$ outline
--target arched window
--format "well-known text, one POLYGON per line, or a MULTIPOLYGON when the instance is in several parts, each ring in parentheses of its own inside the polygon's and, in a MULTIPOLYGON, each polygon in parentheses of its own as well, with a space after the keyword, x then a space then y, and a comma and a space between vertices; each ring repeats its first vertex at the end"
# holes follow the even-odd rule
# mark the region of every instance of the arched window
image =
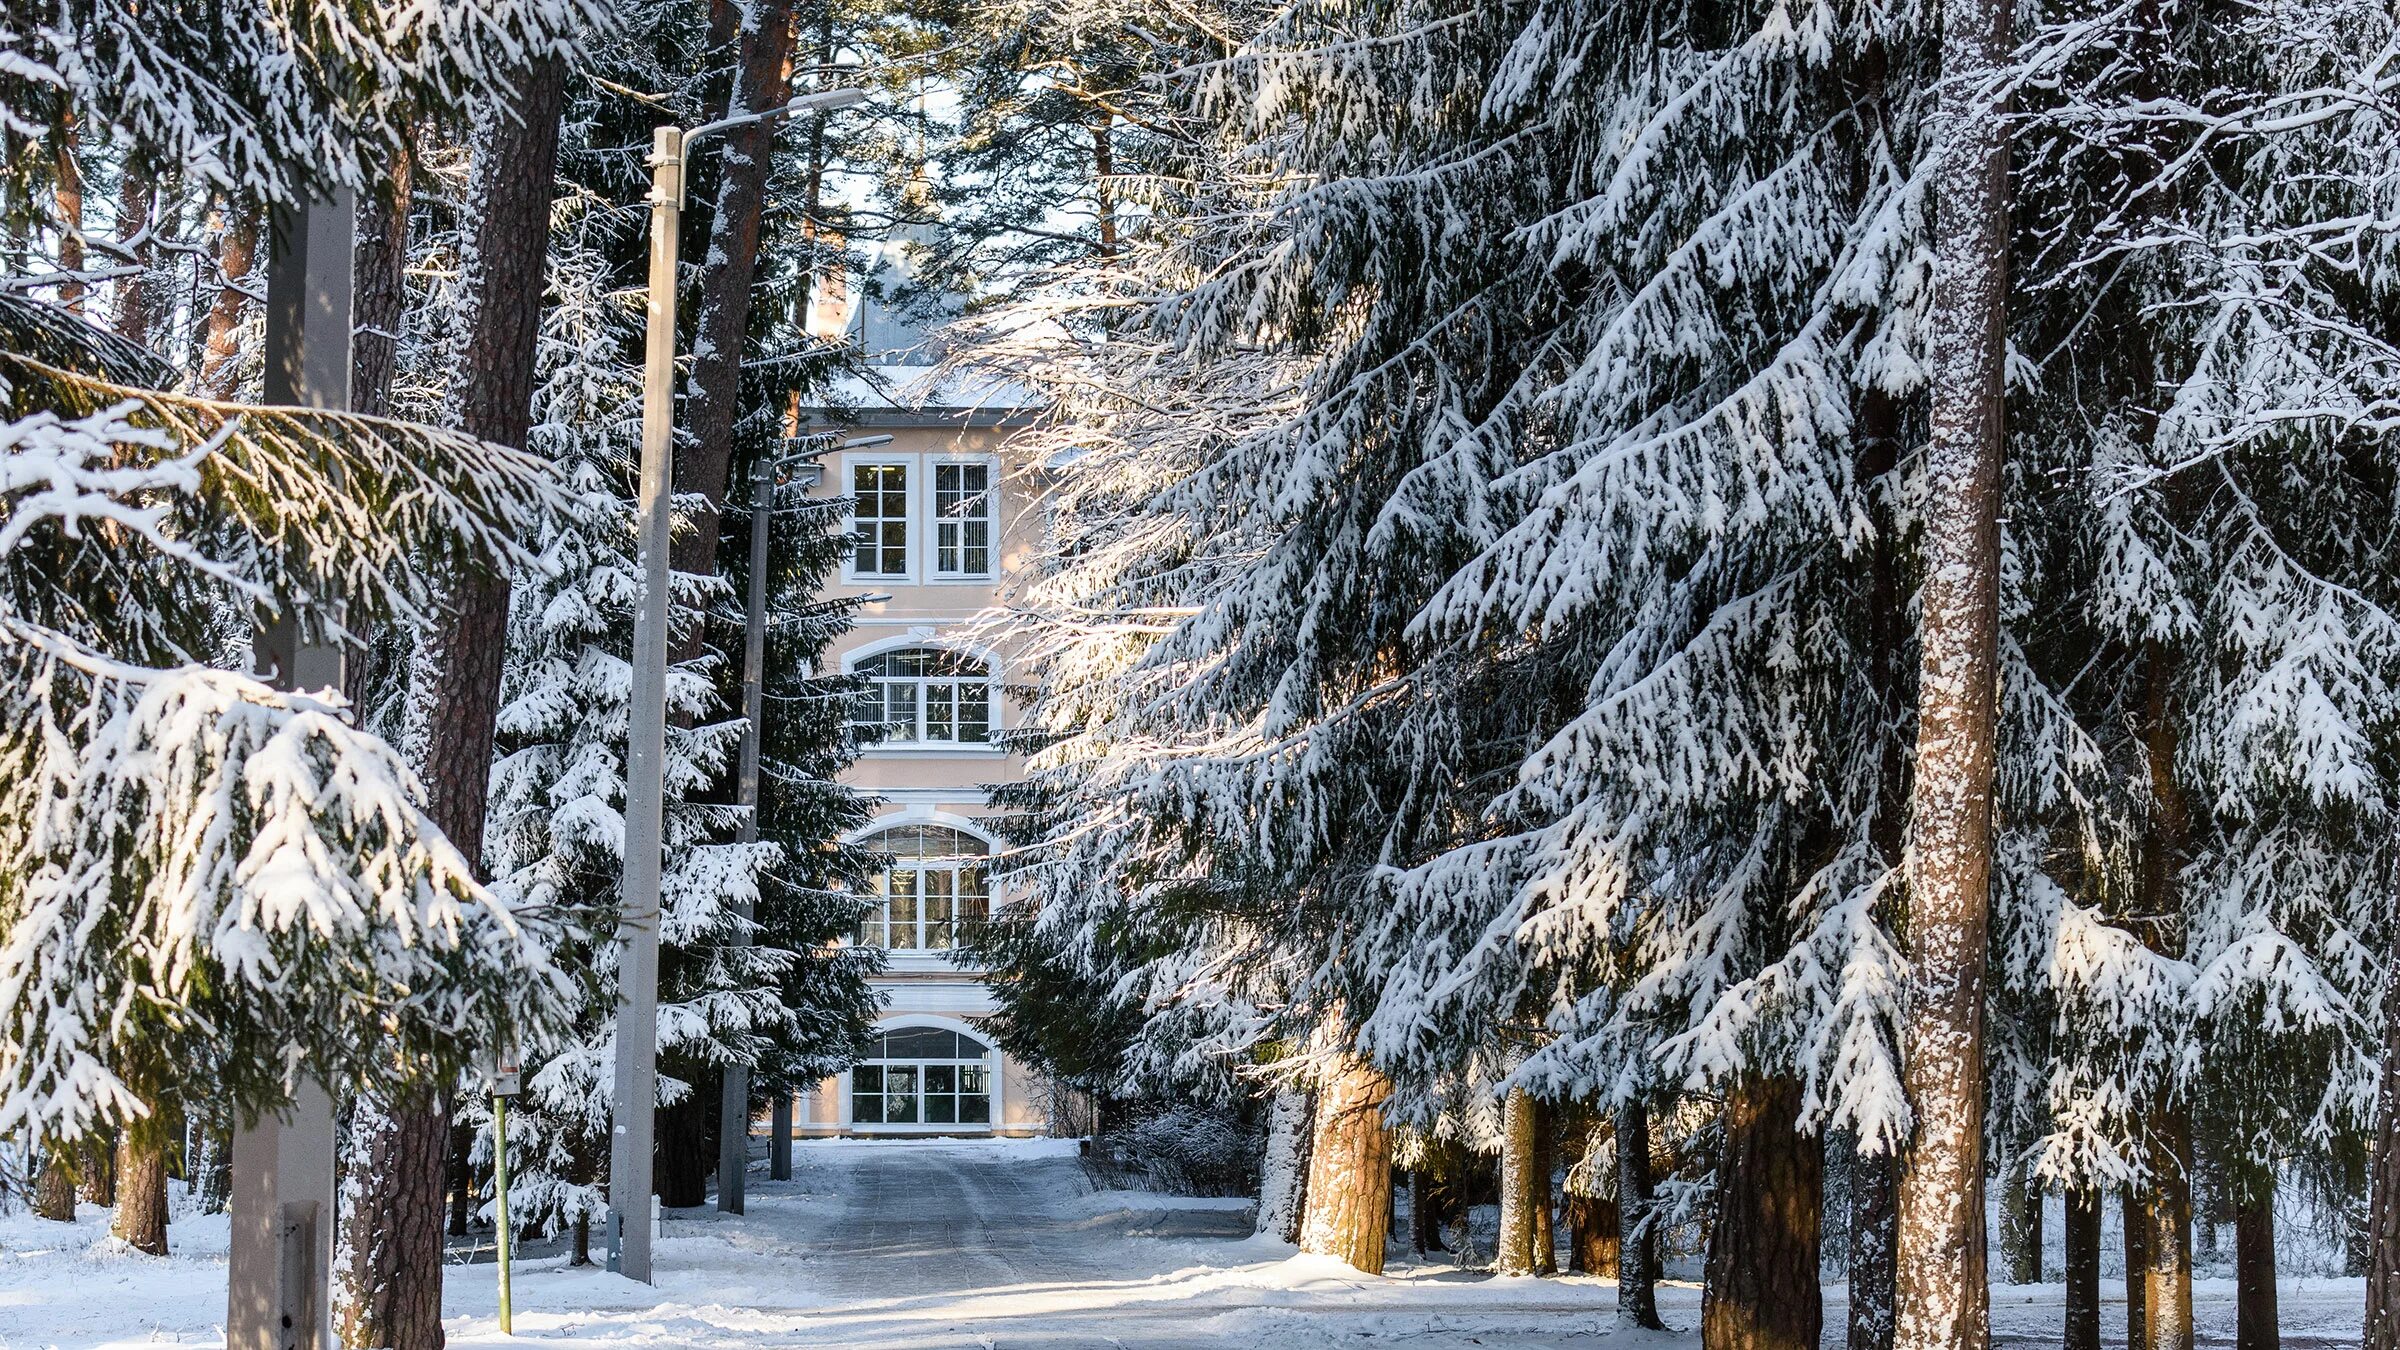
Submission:
POLYGON ((942 1028, 906 1027, 886 1030, 868 1045, 852 1072, 852 1120, 854 1124, 988 1124, 991 1119, 991 1047, 974 1037, 942 1028))
POLYGON ((988 744, 991 736, 991 672, 986 664, 972 655, 936 647, 912 647, 882 653, 860 660, 852 671, 869 685, 854 717, 861 730, 873 730, 881 744, 988 744))
POLYGON ((861 919, 858 944, 898 950, 947 950, 989 917, 989 896, 985 872, 988 849, 981 841, 958 830, 936 825, 894 827, 870 838, 867 846, 885 855, 888 861, 875 880, 876 904, 861 919))

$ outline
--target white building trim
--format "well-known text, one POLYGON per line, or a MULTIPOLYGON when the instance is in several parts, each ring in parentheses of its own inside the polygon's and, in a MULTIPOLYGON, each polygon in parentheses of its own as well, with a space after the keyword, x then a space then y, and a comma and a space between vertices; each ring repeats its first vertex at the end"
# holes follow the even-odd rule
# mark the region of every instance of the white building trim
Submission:
MULTIPOLYGON (((970 1023, 933 1013, 903 1012, 888 1015, 876 1023, 877 1032, 920 1027, 947 1030, 966 1035, 987 1047, 987 1079, 990 1089, 989 1118, 979 1133, 999 1133, 1005 1119, 1005 1058, 991 1033, 970 1023)), ((860 1127, 853 1119, 851 1071, 845 1068, 837 1077, 838 1119, 843 1133, 870 1135, 913 1135, 970 1133, 956 1124, 897 1124, 877 1122, 860 1127)))

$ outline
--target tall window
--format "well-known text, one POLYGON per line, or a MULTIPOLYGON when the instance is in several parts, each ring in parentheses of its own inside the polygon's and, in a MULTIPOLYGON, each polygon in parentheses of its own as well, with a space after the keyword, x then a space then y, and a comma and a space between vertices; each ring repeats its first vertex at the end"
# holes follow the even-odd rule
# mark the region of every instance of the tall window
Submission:
POLYGON ((919 647, 886 652, 860 661, 852 670, 869 684, 854 719, 861 730, 872 729, 884 744, 989 744, 991 737, 991 677, 987 665, 971 656, 941 648, 919 647))
POLYGON ((974 1037, 938 1028, 902 1028, 885 1032, 871 1042, 852 1072, 852 1119, 854 1124, 988 1124, 991 1119, 991 1048, 974 1037))
POLYGON ((939 826, 904 826, 873 836, 868 846, 885 855, 888 863, 875 880, 876 903, 861 919, 858 944, 900 951, 949 950, 989 917, 989 896, 985 870, 988 851, 983 842, 956 830, 939 826))
POLYGON ((855 499, 853 571, 855 575, 880 577, 905 576, 908 572, 908 467, 898 463, 865 463, 852 465, 852 491, 855 499))
POLYGON ((953 576, 986 576, 992 572, 993 505, 996 496, 991 490, 992 466, 986 462, 935 462, 934 469, 935 572, 953 576))

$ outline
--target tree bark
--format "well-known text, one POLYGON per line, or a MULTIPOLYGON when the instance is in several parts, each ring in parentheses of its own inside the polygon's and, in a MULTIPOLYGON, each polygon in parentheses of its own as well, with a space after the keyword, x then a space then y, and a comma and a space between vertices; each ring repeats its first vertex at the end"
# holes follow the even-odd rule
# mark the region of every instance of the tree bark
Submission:
POLYGON ((2100 1350, 2100 1259, 2102 1202, 2099 1190, 2088 1187, 2070 1187, 2065 1194, 2064 1259, 2065 1307, 2062 1340, 2063 1350, 2100 1350))
POLYGON ((205 325, 205 336, 196 387, 203 396, 230 400, 237 392, 240 327, 245 307, 253 302, 241 286, 254 270, 258 224, 256 213, 228 203, 223 209, 223 225, 216 262, 221 281, 205 325))
POLYGON ((1803 1086, 1788 1076, 1746 1079, 1729 1092, 1724 1113, 1725 1149, 1717 1174, 1716 1208, 1709 1241, 1701 1318, 1701 1343, 1705 1350, 1818 1350, 1823 1318, 1820 1277, 1823 1158, 1822 1146, 1799 1129, 1803 1086))
POLYGON ((1555 1198, 1552 1183, 1557 1171, 1557 1118, 1551 1106, 1536 1099, 1533 1104, 1535 1135, 1532 1163, 1534 1237, 1534 1274, 1544 1276, 1557 1274, 1555 1198))
POLYGON ((715 1151, 709 1142, 702 1092, 695 1088, 680 1101, 658 1108, 656 1115, 654 1173, 661 1206, 672 1208, 689 1208, 706 1204, 708 1181, 713 1174, 715 1151))
POLYGON ((1565 1205, 1569 1228, 1570 1271, 1581 1274, 1610 1275, 1618 1271, 1621 1251, 1621 1220, 1614 1197, 1595 1197, 1569 1193, 1565 1205))
POLYGON ((114 1191, 116 1211, 112 1221, 112 1234, 140 1251, 156 1256, 168 1255, 167 1156, 165 1141, 158 1130, 136 1126, 125 1127, 120 1134, 114 1158, 114 1191))
POLYGON ((1389 1137, 1380 1112, 1391 1091, 1390 1081, 1362 1060, 1346 1055, 1344 1061, 1325 1075, 1318 1094, 1299 1245, 1304 1252, 1333 1256, 1368 1274, 1379 1274, 1383 1270, 1389 1211, 1389 1137))
POLYGON ((1520 1088, 1507 1093, 1503 1106, 1503 1132, 1499 1166, 1500 1212, 1494 1271, 1502 1276, 1530 1276, 1537 1272, 1535 1208, 1545 1200, 1546 1180, 1535 1178, 1539 1111, 1531 1096, 1520 1088))
POLYGON ((1983 1169, 1984 979, 1988 945, 1998 637, 2000 470, 2004 445, 2009 143, 1994 76, 2012 55, 2014 0, 1956 0, 1943 8, 1941 77, 1936 110, 1941 156, 1931 188, 1935 254, 1927 479, 1922 530, 1921 644, 1910 925, 1913 964, 1906 1028, 1905 1087, 1917 1124, 1900 1163, 1895 1342, 1912 1350, 1978 1350, 1990 1342, 1983 1169))
POLYGON ((1627 1325, 1656 1330, 1664 1328, 1656 1307, 1655 1286, 1660 1272, 1655 1235, 1646 1227, 1654 1202, 1647 1104, 1635 1100, 1620 1107, 1616 1114, 1618 1177, 1618 1203, 1621 1226, 1618 1274, 1618 1321, 1627 1325))
POLYGON ((413 153, 404 143, 394 158, 387 177, 358 201, 354 262, 352 411, 365 415, 392 417, 391 391, 399 347, 398 332, 406 317, 406 277, 410 196, 413 177, 413 153))
POLYGON ((2169 1109, 2153 1120, 2152 1184, 2144 1194, 2140 1218, 2145 1231, 2144 1304, 2144 1339, 2132 1344, 2152 1350, 2193 1350, 2194 1335, 2191 1246, 2192 1210, 2189 1164, 2190 1150, 2188 1118, 2169 1109))
MULTIPOLYGON (((75 150, 75 123, 70 115, 55 158, 56 178, 54 197, 57 216, 62 225, 59 246, 59 267, 66 272, 82 272, 86 263, 83 229, 83 183, 75 150)), ((88 287, 82 280, 63 283, 58 290, 58 302, 62 307, 78 313, 82 312, 88 287)))
POLYGON ((1270 1105, 1267 1135, 1261 1170, 1261 1193, 1255 1231, 1289 1242, 1296 1241, 1304 1209, 1310 1129, 1310 1097, 1306 1091, 1287 1088, 1276 1092, 1270 1105))
POLYGON ((1894 1307, 1897 1182, 1897 1159, 1889 1153, 1860 1152, 1854 1156, 1848 1219, 1850 1263, 1847 1350, 1891 1350, 1895 1328, 1894 1307))
POLYGON ((2366 1303, 2361 1350, 2400 1350, 2400 962, 2395 963, 2385 997, 2386 1036, 2382 1060, 2377 1129, 2370 1160, 2370 1190, 2367 1209, 2366 1303))
POLYGON ((2002 1177, 2000 1201, 2001 1244, 2009 1283, 2017 1285, 2040 1283, 2043 1239, 2041 1191, 2033 1183, 2027 1158, 2022 1153, 2010 1162, 2002 1177))
MULTIPOLYGON (((721 171, 701 277, 701 295, 691 353, 689 393, 683 418, 689 437, 679 444, 675 467, 676 491, 696 495, 705 505, 694 510, 691 530, 676 535, 670 555, 677 572, 713 574, 720 536, 719 511, 725 499, 732 459, 732 439, 740 398, 741 362, 749 321, 765 200, 772 167, 774 127, 755 124, 727 132, 721 155, 721 171)), ((767 109, 788 99, 788 67, 793 48, 793 0, 761 0, 743 10, 738 60, 729 106, 734 113, 767 109)), ((695 653, 699 635, 695 631, 681 644, 685 657, 695 653)))
MULTIPOLYGON (((461 365, 460 430, 514 448, 525 445, 535 385, 535 362, 565 77, 562 57, 536 58, 516 84, 513 107, 493 110, 478 129, 471 195, 482 211, 473 231, 465 289, 472 309, 461 365)), ((424 1089, 396 1101, 387 1112, 360 1110, 373 1133, 353 1148, 346 1193, 355 1198, 344 1234, 343 1302, 337 1313, 342 1343, 351 1350, 441 1350, 442 1212, 451 1130, 445 1096, 424 1089)), ((424 694, 442 713, 429 721, 420 771, 429 815, 468 859, 480 862, 507 615, 508 583, 501 576, 467 575, 453 579, 448 609, 427 639, 424 694)))
POLYGON ((33 1201, 35 1214, 43 1219, 72 1223, 76 1217, 77 1191, 73 1168, 68 1160, 68 1148, 60 1145, 52 1145, 44 1150, 44 1161, 35 1189, 33 1201))
POLYGON ((2270 1175, 2239 1185, 2235 1200, 2237 1316, 2237 1350, 2279 1350, 2280 1340, 2275 1248, 2274 1183, 2270 1175))
POLYGON ((2143 1220, 2144 1204, 2132 1187, 2126 1187, 2122 1193, 2121 1212, 2125 1253, 2125 1295, 2128 1348, 2134 1350, 2147 1345, 2148 1290, 2145 1275, 2149 1265, 2147 1224, 2143 1220))
MULTIPOLYGON (((145 243, 133 248, 134 262, 145 270, 141 274, 118 277, 114 285, 115 312, 113 323, 118 334, 138 344, 148 344, 153 317, 148 270, 155 250, 145 243)), ((156 187, 149 173, 129 167, 123 174, 119 188, 118 234, 129 240, 138 236, 150 223, 155 210, 156 187)))

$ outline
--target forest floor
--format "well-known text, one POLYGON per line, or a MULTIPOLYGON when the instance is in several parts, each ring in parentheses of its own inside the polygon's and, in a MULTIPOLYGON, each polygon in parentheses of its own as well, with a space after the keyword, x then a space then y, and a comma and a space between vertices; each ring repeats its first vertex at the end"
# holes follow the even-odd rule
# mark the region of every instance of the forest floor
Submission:
MULTIPOLYGON (((1599 1279, 1499 1280, 1444 1264, 1397 1264, 1380 1280, 1245 1234, 1247 1202, 1093 1191, 1068 1141, 806 1143, 790 1183, 754 1177, 746 1216, 670 1211, 657 1246, 658 1285, 650 1288, 551 1256, 517 1266, 514 1341, 498 1333, 493 1266, 453 1266, 445 1295, 453 1350, 493 1350, 530 1340, 581 1350, 666 1350, 670 1347, 855 1347, 859 1350, 1190 1350, 1208 1347, 1597 1347, 1638 1350, 1696 1345, 1698 1288, 1677 1282, 1659 1291, 1668 1333, 1626 1331, 1615 1326, 1613 1284, 1599 1279)), ((164 1260, 132 1253, 105 1237, 105 1211, 90 1206, 72 1229, 19 1214, 0 1218, 0 1348, 222 1344, 225 1226, 222 1215, 177 1220, 170 1233, 178 1254, 164 1260)), ((2356 1345, 2363 1290, 2358 1280, 2288 1280, 2281 1296, 2287 1350, 2356 1345)), ((2056 1344, 2060 1310, 2058 1285, 1995 1289, 1995 1338, 2003 1344, 2056 1344)), ((2199 1301, 2202 1345, 2231 1344, 2232 1297, 2226 1281, 2203 1281, 2199 1301)), ((1842 1290, 1827 1289, 1828 1345, 1840 1344, 1842 1290)), ((2122 1343, 2121 1306, 2110 1305, 2108 1333, 2122 1343)))

